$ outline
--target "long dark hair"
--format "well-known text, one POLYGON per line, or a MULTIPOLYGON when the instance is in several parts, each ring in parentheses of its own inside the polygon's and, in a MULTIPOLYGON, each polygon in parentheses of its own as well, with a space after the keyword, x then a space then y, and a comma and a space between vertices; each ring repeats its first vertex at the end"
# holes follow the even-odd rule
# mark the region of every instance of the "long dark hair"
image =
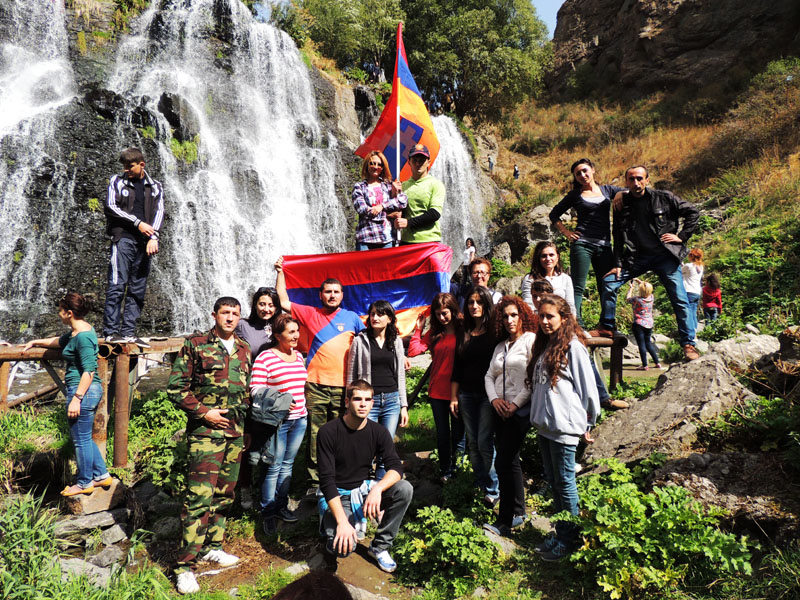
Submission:
POLYGON ((478 286, 471 289, 465 300, 463 319, 463 330, 464 328, 463 342, 459 344, 458 350, 460 354, 469 340, 473 331, 482 329, 488 333, 493 337, 495 332, 494 329, 494 305, 491 294, 487 288, 483 286, 478 286), (477 319, 472 316, 468 309, 468 304, 470 299, 473 295, 477 295, 480 303, 483 308, 483 315, 477 319))
POLYGON ((503 313, 505 308, 512 305, 516 307, 519 314, 521 327, 523 332, 535 332, 536 322, 536 317, 529 305, 518 296, 514 296, 506 295, 495 305, 494 312, 495 338, 498 342, 509 338, 509 334, 504 325, 503 313))
POLYGON ((282 312, 280 301, 276 289, 269 287, 259 287, 254 293, 252 297, 250 313, 246 320, 253 326, 258 325, 263 321, 258 315, 257 306, 259 299, 263 296, 268 296, 271 298, 276 310, 272 317, 267 322, 274 324, 275 320, 282 312))
POLYGON ((582 185, 577 181, 575 177, 574 172, 577 167, 582 164, 586 164, 594 170, 596 175, 596 168, 594 164, 590 159, 586 158, 580 158, 571 165, 570 169, 570 173, 572 177, 572 189, 577 192, 580 192, 582 189, 582 185))
POLYGON ((397 318, 393 307, 387 300, 378 300, 370 304, 367 313, 367 318, 366 327, 369 337, 375 337, 370 323, 369 316, 373 310, 380 316, 388 316, 390 320, 386 328, 386 343, 387 347, 393 350, 398 333, 397 326, 397 318))
POLYGON ((76 319, 83 319, 88 314, 90 307, 89 301, 82 295, 76 292, 68 292, 58 303, 59 308, 65 311, 71 311, 76 319))
POLYGON ((445 328, 435 316, 435 311, 443 309, 449 309, 451 313, 451 317, 455 330, 457 340, 462 337, 463 325, 463 317, 459 309, 458 303, 453 295, 449 293, 439 293, 433 299, 431 305, 431 313, 430 326, 432 346, 436 344, 445 333, 445 328))
POLYGON ((562 320, 560 327, 551 335, 546 334, 542 329, 540 316, 532 352, 532 356, 527 369, 527 381, 531 383, 535 364, 542 355, 546 370, 550 377, 551 388, 555 386, 559 378, 560 371, 567 366, 567 356, 571 341, 576 338, 585 345, 582 332, 566 301, 562 298, 554 294, 547 294, 541 297, 540 308, 546 304, 554 306, 562 320))
POLYGON ((544 240, 537 243, 533 253, 530 273, 535 276, 536 279, 545 278, 546 274, 543 270, 540 259, 543 252, 546 248, 551 247, 555 249, 558 259, 554 269, 554 274, 558 275, 563 273, 563 269, 560 256, 560 253, 554 242, 549 240, 544 240))
POLYGON ((711 273, 706 276, 706 285, 712 289, 720 289, 721 285, 718 277, 715 273, 711 273))

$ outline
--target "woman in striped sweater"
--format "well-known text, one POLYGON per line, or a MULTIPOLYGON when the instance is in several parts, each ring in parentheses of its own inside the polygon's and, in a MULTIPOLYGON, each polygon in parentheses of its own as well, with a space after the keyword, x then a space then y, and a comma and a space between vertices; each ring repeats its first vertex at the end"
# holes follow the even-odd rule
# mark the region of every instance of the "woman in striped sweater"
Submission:
POLYGON ((254 362, 251 381, 251 389, 260 386, 276 387, 280 392, 289 392, 294 399, 287 417, 275 433, 278 438, 277 450, 274 463, 268 466, 261 487, 261 506, 264 532, 269 535, 276 532, 276 518, 288 523, 296 522, 298 518, 288 507, 288 497, 294 460, 302 442, 307 424, 307 412, 304 391, 307 375, 303 357, 296 349, 299 338, 299 325, 290 315, 283 313, 274 320, 272 332, 273 338, 272 347, 260 353, 254 362))

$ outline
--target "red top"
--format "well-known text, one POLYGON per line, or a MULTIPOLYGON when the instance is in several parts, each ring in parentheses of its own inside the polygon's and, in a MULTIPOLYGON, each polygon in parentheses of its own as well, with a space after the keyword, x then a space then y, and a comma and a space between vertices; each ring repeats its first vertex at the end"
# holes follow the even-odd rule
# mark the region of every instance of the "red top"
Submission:
POLYGON ((421 337, 421 330, 416 329, 409 343, 408 352, 409 357, 420 355, 430 348, 432 361, 429 388, 429 398, 450 401, 451 395, 451 379, 453 370, 457 340, 455 334, 444 334, 432 348, 431 344, 431 330, 421 337))
POLYGON ((714 289, 707 286, 702 287, 702 308, 716 308, 721 312, 722 310, 721 289, 714 289))

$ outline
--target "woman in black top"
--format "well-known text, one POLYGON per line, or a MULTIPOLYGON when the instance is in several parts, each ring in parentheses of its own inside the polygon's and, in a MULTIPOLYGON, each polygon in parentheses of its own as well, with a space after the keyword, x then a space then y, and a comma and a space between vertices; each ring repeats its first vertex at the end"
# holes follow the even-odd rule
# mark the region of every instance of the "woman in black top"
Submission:
POLYGON ((571 242, 570 255, 570 269, 574 292, 575 315, 583 328, 581 306, 590 264, 594 270, 598 291, 602 289, 602 278, 614 267, 614 258, 611 245, 610 216, 611 200, 617 192, 627 189, 612 185, 599 185, 595 180, 595 166, 589 158, 582 158, 572 164, 570 171, 573 177, 572 189, 550 212, 549 217, 554 226, 571 242), (561 215, 574 208, 577 214, 577 225, 574 232, 567 228, 560 220, 561 215))
POLYGON ((464 307, 464 339, 457 349, 455 359, 451 385, 453 402, 458 402, 458 410, 465 426, 469 456, 477 483, 484 495, 484 502, 493 506, 499 497, 498 481, 494 466, 494 412, 485 391, 484 379, 495 348, 492 295, 486 287, 477 286, 467 298, 464 307))

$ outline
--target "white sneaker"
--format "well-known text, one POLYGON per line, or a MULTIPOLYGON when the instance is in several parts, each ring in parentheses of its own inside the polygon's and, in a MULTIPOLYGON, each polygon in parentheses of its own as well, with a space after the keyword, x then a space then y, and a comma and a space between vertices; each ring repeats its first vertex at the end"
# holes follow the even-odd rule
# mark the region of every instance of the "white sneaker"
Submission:
POLYGON ((181 594, 189 594, 199 592, 200 588, 196 580, 194 573, 190 571, 185 571, 177 575, 177 591, 181 594))
POLYGON ((226 567, 231 566, 239 562, 239 557, 230 554, 220 549, 216 549, 208 552, 201 560, 207 562, 211 562, 219 564, 222 567, 226 567))

